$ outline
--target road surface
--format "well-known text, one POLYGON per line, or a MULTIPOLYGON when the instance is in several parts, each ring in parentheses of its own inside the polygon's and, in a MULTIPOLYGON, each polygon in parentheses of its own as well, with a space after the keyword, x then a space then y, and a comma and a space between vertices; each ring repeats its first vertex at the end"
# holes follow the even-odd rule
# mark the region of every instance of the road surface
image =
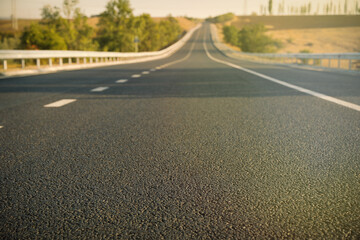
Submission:
POLYGON ((360 235, 360 112, 356 108, 360 103, 360 80, 358 74, 339 72, 314 71, 276 65, 254 63, 228 58, 216 49, 210 39, 209 25, 204 24, 181 50, 166 59, 138 64, 114 66, 0 80, 0 193, 1 239, 63 238, 180 239, 316 238, 337 239, 358 239, 360 235), (272 81, 267 78, 331 97, 327 100, 272 81), (333 99, 350 105, 338 105, 333 99))

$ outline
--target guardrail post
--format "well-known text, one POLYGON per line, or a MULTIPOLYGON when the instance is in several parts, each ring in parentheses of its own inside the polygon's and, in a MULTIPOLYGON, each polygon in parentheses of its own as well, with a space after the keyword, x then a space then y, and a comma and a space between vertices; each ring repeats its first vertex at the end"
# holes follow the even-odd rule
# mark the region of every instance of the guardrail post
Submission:
POLYGON ((329 60, 328 67, 331 68, 331 59, 327 59, 329 60))
POLYGON ((93 58, 91 57, 89 59, 91 65, 93 62, 93 58))
POLYGON ((63 59, 61 58, 59 58, 59 65, 62 66, 63 66, 63 59))
POLYGON ((82 63, 86 64, 87 62, 87 60, 85 56, 83 60, 84 62, 82 63))
POLYGON ((80 59, 78 58, 76 58, 76 63, 79 64, 80 63, 80 59))
POLYGON ((340 56, 338 58, 338 68, 342 67, 341 66, 341 63, 340 56))
POLYGON ((22 59, 21 61, 21 65, 22 69, 25 69, 25 59, 22 59))
POLYGON ((349 70, 353 69, 352 68, 352 61, 353 60, 349 59, 349 70))
POLYGON ((49 58, 49 67, 52 67, 52 60, 53 59, 49 58))
POLYGON ((320 67, 322 67, 322 59, 320 57, 319 62, 320 67))
POLYGON ((5 72, 7 69, 7 60, 3 60, 3 68, 5 72))
POLYGON ((97 56, 95 59, 96 64, 97 63, 99 62, 99 58, 97 56))
POLYGON ((40 59, 36 59, 36 63, 38 70, 40 67, 40 59))
POLYGON ((68 64, 72 64, 72 59, 70 58, 68 58, 68 64))

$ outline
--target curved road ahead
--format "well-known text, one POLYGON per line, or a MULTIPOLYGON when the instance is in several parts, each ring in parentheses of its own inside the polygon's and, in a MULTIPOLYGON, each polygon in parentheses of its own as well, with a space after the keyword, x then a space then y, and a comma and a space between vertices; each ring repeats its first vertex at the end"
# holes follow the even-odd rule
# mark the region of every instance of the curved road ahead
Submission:
POLYGON ((2 239, 67 238, 93 239, 108 238, 135 239, 205 239, 292 238, 360 239, 360 112, 355 108, 360 105, 360 83, 358 74, 340 72, 314 71, 276 65, 254 63, 228 58, 216 49, 210 40, 209 25, 204 24, 181 50, 166 59, 138 64, 122 65, 0 80, 0 231, 2 239), (333 97, 328 101, 288 86, 293 86, 333 97), (332 102, 333 98, 349 105, 345 106, 332 102), (273 79, 292 85, 278 84, 273 79))

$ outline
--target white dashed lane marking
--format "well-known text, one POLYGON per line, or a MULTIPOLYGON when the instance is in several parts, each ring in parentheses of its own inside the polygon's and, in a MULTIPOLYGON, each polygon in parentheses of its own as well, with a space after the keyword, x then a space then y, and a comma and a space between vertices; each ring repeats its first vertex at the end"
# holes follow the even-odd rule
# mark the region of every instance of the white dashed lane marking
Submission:
POLYGON ((141 73, 145 75, 151 73, 149 71, 145 71, 141 73))
POLYGON ((57 101, 43 106, 49 108, 56 107, 61 107, 70 103, 77 101, 77 99, 64 99, 57 101))
POLYGON ((4 127, 2 126, 0 126, 0 129, 4 127))
POLYGON ((156 71, 157 70, 153 68, 149 70, 151 71, 152 72, 156 71))
POLYGON ((116 83, 125 83, 129 80, 125 79, 119 79, 121 80, 117 80, 116 83))
POLYGON ((101 92, 106 90, 110 88, 108 87, 97 87, 99 88, 92 89, 91 92, 101 92))
POLYGON ((139 74, 136 74, 132 75, 132 78, 140 78, 142 76, 139 74))

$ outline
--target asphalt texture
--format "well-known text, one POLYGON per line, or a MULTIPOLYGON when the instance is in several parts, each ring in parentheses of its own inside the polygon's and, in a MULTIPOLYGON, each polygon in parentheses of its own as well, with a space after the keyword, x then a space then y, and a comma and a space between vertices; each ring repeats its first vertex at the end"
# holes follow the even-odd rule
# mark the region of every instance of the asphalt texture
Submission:
POLYGON ((204 49, 204 41, 212 56, 296 85, 356 104, 360 104, 360 80, 358 75, 352 73, 302 70, 284 66, 247 62, 226 57, 214 47, 209 36, 209 26, 205 24, 180 51, 165 59, 144 63, 114 66, 0 80, 0 135, 0 238, 5 239, 102 239, 110 238, 129 239, 248 239, 252 238, 301 239, 360 239, 360 112, 311 96, 216 62, 208 58, 204 49), (47 108, 43 106, 62 99, 77 99, 77 101, 58 108, 47 108), (142 72, 182 59, 183 60, 146 74, 142 72), (103 92, 90 92, 96 87, 110 87, 103 92), (114 83, 120 79, 128 79, 127 83, 114 83), (138 78, 131 78, 135 74, 143 74, 138 78))

